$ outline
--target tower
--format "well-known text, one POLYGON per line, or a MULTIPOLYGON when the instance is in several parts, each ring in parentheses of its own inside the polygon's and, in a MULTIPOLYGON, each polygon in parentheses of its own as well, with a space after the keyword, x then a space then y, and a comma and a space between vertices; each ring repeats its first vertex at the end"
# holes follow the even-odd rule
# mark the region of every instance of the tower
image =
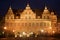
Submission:
POLYGON ((36 17, 36 15, 32 10, 29 5, 29 3, 27 3, 27 5, 25 9, 22 13, 21 15, 21 19, 35 19, 36 17))
POLYGON ((51 14, 51 18, 52 22, 56 24, 57 22, 57 16, 53 14, 55 13, 52 11, 51 14))
POLYGON ((44 19, 49 19, 50 17, 50 13, 46 5, 45 8, 43 12, 42 17, 44 19))
POLYGON ((5 16, 5 27, 9 28, 6 30, 12 30, 12 27, 14 27, 14 16, 11 6, 10 6, 8 10, 6 15, 5 16))
POLYGON ((14 15, 12 10, 11 7, 12 6, 10 6, 6 15, 5 14, 5 19, 8 20, 14 19, 14 15))

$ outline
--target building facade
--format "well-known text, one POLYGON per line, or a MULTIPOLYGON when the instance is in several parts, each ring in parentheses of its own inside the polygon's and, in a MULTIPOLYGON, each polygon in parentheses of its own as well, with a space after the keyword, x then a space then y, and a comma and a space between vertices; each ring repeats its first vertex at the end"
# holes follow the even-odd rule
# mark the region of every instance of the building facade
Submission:
MULTIPOLYGON (((17 16, 16 15, 16 19, 15 17, 12 9, 11 10, 11 6, 9 9, 6 15, 5 16, 5 27, 7 27, 7 30, 11 30, 9 31, 14 32, 15 36, 17 36, 19 32, 19 36, 21 34, 25 35, 24 34, 36 33, 37 35, 39 32, 43 32, 46 33, 46 32, 50 34, 56 32, 56 29, 57 17, 54 13, 55 12, 51 12, 47 9, 46 5, 42 15, 42 17, 38 16, 37 17, 36 19, 36 13, 32 11, 32 10, 29 5, 28 3, 27 5, 23 12, 19 14, 21 15, 17 16)), ((17 13, 16 12, 16 14, 17 14, 17 13)))

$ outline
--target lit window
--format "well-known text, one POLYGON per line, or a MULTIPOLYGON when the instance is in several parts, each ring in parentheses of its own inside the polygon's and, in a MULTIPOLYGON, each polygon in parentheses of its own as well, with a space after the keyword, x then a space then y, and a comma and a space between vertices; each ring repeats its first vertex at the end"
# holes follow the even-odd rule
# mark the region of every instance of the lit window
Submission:
POLYGON ((25 23, 25 26, 27 26, 27 23, 25 23))
POLYGON ((45 20, 45 15, 44 18, 45 20))
POLYGON ((29 18, 30 19, 31 19, 30 15, 29 18))
POLYGON ((43 26, 43 22, 42 23, 41 21, 40 26, 43 26))
POLYGON ((31 23, 29 23, 29 26, 31 26, 31 23))
POLYGON ((9 19, 9 17, 6 18, 9 19))
POLYGON ((49 19, 49 16, 47 16, 47 19, 49 19))
POLYGON ((44 23, 44 26, 46 26, 46 23, 44 23))
POLYGON ((47 23, 48 28, 49 27, 49 23, 47 23))
POLYGON ((36 26, 39 26, 39 23, 36 23, 36 26))
POLYGON ((36 24, 32 23, 32 27, 33 26, 36 24))
POLYGON ((23 26, 24 26, 24 23, 20 24, 23 26))
POLYGON ((27 17, 24 18, 27 19, 27 17))

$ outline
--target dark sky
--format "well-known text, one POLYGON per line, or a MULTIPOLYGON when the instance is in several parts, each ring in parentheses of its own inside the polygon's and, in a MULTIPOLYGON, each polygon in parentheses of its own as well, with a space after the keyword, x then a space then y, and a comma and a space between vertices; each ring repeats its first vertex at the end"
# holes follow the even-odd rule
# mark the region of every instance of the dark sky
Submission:
POLYGON ((56 15, 60 15, 60 0, 0 0, 0 15, 4 16, 4 15, 9 7, 10 5, 12 8, 13 9, 18 9, 19 8, 24 9, 28 1, 32 9, 36 9, 35 8, 39 9, 43 9, 45 5, 49 8, 47 9, 53 10, 58 14, 56 15))

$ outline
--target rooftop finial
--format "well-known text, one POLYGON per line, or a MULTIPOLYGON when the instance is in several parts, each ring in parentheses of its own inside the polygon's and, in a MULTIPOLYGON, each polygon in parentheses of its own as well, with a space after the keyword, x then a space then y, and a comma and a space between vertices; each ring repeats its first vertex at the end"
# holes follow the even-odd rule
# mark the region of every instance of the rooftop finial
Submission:
POLYGON ((29 7, 29 3, 27 3, 27 7, 29 7))
POLYGON ((45 4, 45 11, 47 9, 46 2, 45 4))
POLYGON ((8 8, 11 9, 11 6, 8 8))
POLYGON ((47 8, 47 6, 45 6, 45 11, 47 8))
POLYGON ((30 9, 29 3, 27 3, 26 9, 30 9))

